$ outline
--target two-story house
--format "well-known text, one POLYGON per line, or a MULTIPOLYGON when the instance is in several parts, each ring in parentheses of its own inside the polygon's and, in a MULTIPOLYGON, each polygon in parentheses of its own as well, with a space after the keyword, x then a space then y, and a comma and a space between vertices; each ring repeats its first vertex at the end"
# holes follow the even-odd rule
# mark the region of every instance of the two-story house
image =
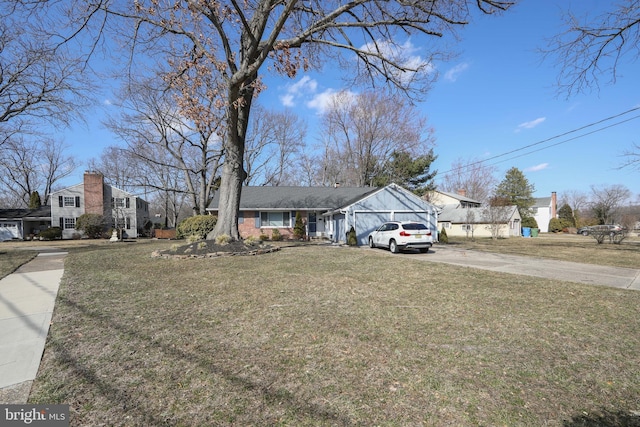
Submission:
POLYGON ((80 233, 76 228, 76 221, 79 216, 88 213, 103 215, 107 223, 107 226, 124 229, 127 235, 133 238, 138 237, 149 218, 149 208, 147 202, 133 194, 104 183, 104 178, 102 174, 93 172, 85 172, 83 183, 79 184, 51 193, 51 226, 59 226, 62 230, 62 238, 71 238, 80 233))

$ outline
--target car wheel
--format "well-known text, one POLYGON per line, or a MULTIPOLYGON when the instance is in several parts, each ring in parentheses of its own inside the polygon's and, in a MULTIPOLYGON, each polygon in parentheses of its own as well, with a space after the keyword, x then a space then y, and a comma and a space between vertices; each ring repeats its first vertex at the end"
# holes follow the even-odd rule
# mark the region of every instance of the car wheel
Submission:
POLYGON ((422 253, 428 253, 429 249, 430 248, 421 248, 420 251, 422 253))
POLYGON ((389 250, 393 253, 398 253, 399 251, 399 249, 395 240, 391 239, 389 243, 389 250))
POLYGON ((588 230, 587 232, 586 230, 582 232, 583 237, 584 236, 588 236, 588 230))
POLYGON ((375 248, 375 243, 374 245, 373 238, 371 237, 369 237, 369 247, 371 248, 375 248))

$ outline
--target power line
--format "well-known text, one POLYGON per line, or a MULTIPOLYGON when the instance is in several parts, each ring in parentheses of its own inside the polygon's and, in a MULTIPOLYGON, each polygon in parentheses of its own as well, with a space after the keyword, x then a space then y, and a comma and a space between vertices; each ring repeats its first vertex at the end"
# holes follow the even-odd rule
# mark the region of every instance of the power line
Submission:
MULTIPOLYGON (((554 136, 534 143, 530 144, 481 160, 467 164, 458 168, 451 169, 441 173, 441 176, 447 173, 452 172, 478 164, 486 163, 490 161, 540 145, 551 141, 583 130, 620 117, 633 112, 640 110, 639 106, 620 113, 580 127, 554 136)), ((565 140, 525 153, 492 163, 496 164, 521 157, 559 145, 611 128, 635 119, 640 118, 640 114, 635 116, 606 126, 565 140)))

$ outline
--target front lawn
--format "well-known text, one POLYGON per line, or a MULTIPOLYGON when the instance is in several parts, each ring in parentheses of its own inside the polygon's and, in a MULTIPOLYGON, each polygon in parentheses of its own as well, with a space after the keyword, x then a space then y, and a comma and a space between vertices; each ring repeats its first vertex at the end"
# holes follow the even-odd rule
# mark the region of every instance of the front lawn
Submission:
POLYGON ((286 248, 272 254, 204 259, 171 260, 151 258, 151 250, 169 248, 171 242, 89 248, 69 254, 40 371, 33 386, 30 403, 71 404, 71 426, 352 425, 515 426, 634 425, 640 405, 640 292, 509 275, 416 260, 410 257, 354 248, 317 246, 286 248))
POLYGON ((38 253, 34 251, 18 250, 8 249, 6 250, 0 250, 0 279, 12 273, 22 265, 33 259, 38 253))

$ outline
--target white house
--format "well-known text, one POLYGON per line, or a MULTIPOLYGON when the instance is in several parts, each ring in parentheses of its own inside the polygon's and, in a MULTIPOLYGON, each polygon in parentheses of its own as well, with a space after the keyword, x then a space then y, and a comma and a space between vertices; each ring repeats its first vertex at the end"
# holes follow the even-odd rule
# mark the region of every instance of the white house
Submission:
POLYGON ((59 226, 62 230, 62 238, 71 238, 80 232, 75 228, 77 218, 86 213, 92 213, 104 216, 108 226, 121 228, 125 230, 128 237, 137 238, 149 218, 149 210, 147 202, 133 194, 104 183, 104 178, 102 174, 91 172, 86 172, 82 183, 51 193, 51 226, 59 226))
POLYGON ((537 223, 540 232, 548 232, 549 228, 549 223, 552 218, 556 218, 557 214, 557 196, 556 192, 552 192, 550 197, 536 198, 533 206, 532 207, 532 213, 537 223))

